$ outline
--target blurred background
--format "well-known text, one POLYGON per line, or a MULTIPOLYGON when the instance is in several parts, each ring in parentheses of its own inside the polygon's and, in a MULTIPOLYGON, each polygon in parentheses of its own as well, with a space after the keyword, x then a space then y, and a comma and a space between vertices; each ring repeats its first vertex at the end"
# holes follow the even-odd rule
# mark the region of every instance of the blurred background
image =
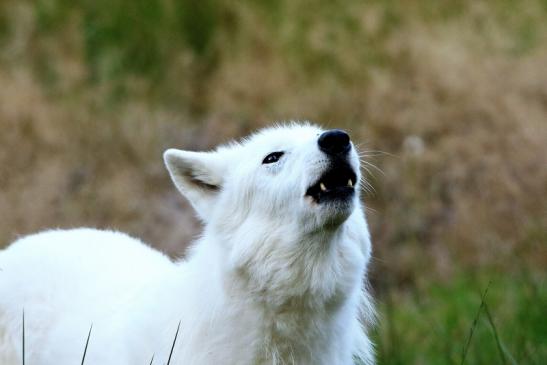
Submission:
POLYGON ((280 120, 312 120, 326 127, 346 128, 369 156, 367 178, 372 188, 364 194, 375 249, 370 278, 379 311, 378 325, 373 332, 381 364, 547 364, 547 2, 543 0, 368 1, 212 0, 1 0, 0 5, 0 248, 21 235, 49 227, 91 226, 126 231, 179 258, 200 227, 187 203, 173 188, 160 157, 165 148, 206 149, 280 120))

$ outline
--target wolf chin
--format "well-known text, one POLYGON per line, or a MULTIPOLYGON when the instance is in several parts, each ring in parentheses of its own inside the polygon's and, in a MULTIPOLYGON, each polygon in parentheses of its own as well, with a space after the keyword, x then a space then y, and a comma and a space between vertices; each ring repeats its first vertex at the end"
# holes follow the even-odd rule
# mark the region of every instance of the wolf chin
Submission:
POLYGON ((190 201, 204 225, 203 235, 192 244, 185 260, 175 262, 136 239, 118 232, 89 229, 51 230, 21 238, 0 253, 0 365, 22 364, 22 322, 25 317, 25 358, 28 365, 64 365, 81 363, 87 338, 86 365, 178 364, 183 365, 220 364, 292 364, 327 365, 374 364, 373 348, 365 330, 372 321, 373 310, 366 288, 366 269, 371 253, 369 234, 359 196, 360 169, 358 155, 348 135, 342 130, 323 130, 313 125, 292 123, 265 129, 241 141, 222 146, 211 152, 193 152, 171 149, 164 153, 165 164, 176 187, 190 201))

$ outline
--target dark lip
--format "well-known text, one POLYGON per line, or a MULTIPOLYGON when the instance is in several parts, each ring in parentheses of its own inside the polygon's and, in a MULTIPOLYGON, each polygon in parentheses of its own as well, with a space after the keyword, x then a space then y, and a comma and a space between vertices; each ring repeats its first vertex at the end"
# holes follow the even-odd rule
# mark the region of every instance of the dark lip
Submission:
POLYGON ((341 162, 333 163, 321 177, 312 185, 308 188, 305 195, 312 197, 316 203, 323 203, 329 201, 335 201, 346 200, 353 196, 355 192, 355 185, 357 181, 357 177, 352 167, 345 161, 341 162), (348 186, 348 180, 351 180, 352 186, 348 186), (324 184, 326 191, 321 188, 321 184, 324 184))

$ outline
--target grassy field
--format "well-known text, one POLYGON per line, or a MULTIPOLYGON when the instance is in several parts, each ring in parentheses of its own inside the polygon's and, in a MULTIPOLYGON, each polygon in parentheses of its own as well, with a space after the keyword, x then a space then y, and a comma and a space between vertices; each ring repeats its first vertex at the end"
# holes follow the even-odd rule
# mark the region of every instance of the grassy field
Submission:
POLYGON ((547 293, 544 280, 530 277, 522 274, 507 276, 496 273, 482 274, 473 276, 459 275, 448 284, 428 283, 421 288, 389 293, 380 305, 380 325, 376 334, 380 364, 543 364, 547 358, 545 308, 547 293))
POLYGON ((116 228, 138 236, 177 256, 200 228, 188 206, 172 187, 160 158, 165 148, 206 149, 280 119, 314 120, 326 126, 347 128, 375 166, 366 176, 373 189, 364 196, 376 248, 370 277, 380 313, 375 335, 380 364, 543 364, 547 362, 547 146, 547 6, 546 0, 437 1, 431 0, 390 1, 268 1, 83 0, 3 0, 0 7, 0 247, 20 235, 48 227, 96 226, 116 228))

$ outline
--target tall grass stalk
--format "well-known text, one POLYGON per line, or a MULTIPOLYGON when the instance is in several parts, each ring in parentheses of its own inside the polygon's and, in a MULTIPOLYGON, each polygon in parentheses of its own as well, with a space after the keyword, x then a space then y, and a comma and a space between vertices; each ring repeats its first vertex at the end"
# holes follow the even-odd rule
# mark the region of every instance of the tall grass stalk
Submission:
POLYGON ((488 284, 481 297, 481 302, 474 319, 472 325, 470 329, 468 338, 462 352, 462 359, 460 364, 462 365, 466 362, 465 361, 474 332, 478 324, 478 320, 482 311, 486 304, 485 301, 487 293, 491 283, 491 280, 488 284))
POLYGON ((484 309, 489 323, 493 332, 497 347, 503 364, 507 364, 508 359, 511 365, 517 365, 517 363, 513 357, 509 352, 502 342, 498 334, 498 332, 487 304, 485 303, 484 309))
POLYGON ((81 365, 84 365, 86 355, 89 343, 91 333, 93 326, 93 324, 91 324, 88 334, 84 350, 82 358, 81 365))
POLYGON ((167 365, 170 365, 171 360, 174 349, 178 334, 180 329, 181 321, 179 321, 175 335, 170 352, 168 360, 167 365))
POLYGON ((25 365, 25 315, 24 310, 23 308, 22 317, 22 364, 25 365))

